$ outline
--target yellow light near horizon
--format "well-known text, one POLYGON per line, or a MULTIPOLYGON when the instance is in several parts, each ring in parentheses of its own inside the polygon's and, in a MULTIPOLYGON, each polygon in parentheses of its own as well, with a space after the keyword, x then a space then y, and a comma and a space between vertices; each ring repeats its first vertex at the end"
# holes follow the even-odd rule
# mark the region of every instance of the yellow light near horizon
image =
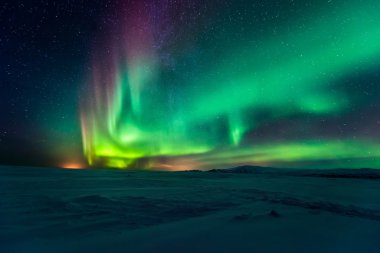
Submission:
POLYGON ((61 168, 68 169, 82 169, 86 168, 82 165, 84 164, 76 163, 65 163, 67 164, 63 164, 61 167, 61 168))

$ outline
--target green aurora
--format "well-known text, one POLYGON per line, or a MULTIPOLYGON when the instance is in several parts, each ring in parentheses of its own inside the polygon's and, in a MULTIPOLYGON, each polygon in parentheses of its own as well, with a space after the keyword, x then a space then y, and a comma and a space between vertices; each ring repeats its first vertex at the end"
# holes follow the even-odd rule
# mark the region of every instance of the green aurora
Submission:
POLYGON ((380 167, 380 142, 372 136, 353 131, 326 134, 333 123, 351 113, 363 100, 357 93, 347 88, 345 81, 353 75, 359 75, 380 66, 380 2, 365 0, 361 1, 312 1, 306 4, 302 1, 288 1, 275 5, 270 0, 260 6, 242 5, 248 1, 237 1, 228 5, 211 8, 212 2, 189 7, 166 0, 157 5, 145 0, 142 4, 131 4, 119 9, 120 24, 110 29, 103 47, 97 48, 94 53, 92 68, 81 108, 81 118, 84 149, 89 165, 123 168, 156 168, 172 170, 221 168, 244 164, 271 166, 333 168, 380 167), (180 15, 174 15, 173 9, 179 11, 180 15), (315 122, 326 122, 331 124, 322 125, 315 122))

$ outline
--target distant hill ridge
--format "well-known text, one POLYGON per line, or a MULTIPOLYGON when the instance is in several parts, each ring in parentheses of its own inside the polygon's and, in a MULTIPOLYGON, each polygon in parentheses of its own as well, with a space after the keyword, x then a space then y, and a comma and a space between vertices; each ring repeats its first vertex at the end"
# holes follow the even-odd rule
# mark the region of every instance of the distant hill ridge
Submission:
POLYGON ((271 174, 292 176, 315 177, 338 178, 350 178, 373 179, 380 179, 380 170, 378 169, 363 168, 359 169, 292 169, 286 168, 284 169, 280 168, 266 167, 245 165, 226 169, 214 169, 207 171, 213 173, 223 173, 246 174, 271 174))

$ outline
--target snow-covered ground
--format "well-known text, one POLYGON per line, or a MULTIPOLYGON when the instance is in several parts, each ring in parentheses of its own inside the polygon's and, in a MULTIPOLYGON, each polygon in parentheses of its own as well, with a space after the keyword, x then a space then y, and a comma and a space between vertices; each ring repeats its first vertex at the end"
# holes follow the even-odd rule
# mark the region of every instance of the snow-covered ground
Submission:
POLYGON ((100 252, 218 252, 260 252, 351 253, 380 252, 380 180, 375 177, 360 178, 335 176, 295 173, 276 173, 168 172, 132 172, 112 170, 70 170, 12 167, 0 167, 0 253, 89 252, 93 253, 100 252))

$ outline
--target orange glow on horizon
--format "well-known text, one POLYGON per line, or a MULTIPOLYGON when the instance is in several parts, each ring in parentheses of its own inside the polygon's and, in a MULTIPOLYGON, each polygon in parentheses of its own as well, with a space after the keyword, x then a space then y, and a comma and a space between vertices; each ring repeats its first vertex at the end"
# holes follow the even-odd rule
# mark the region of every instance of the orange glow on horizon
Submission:
POLYGON ((68 169, 83 169, 86 167, 82 165, 84 164, 76 163, 65 163, 67 164, 63 164, 61 167, 61 168, 68 169))

